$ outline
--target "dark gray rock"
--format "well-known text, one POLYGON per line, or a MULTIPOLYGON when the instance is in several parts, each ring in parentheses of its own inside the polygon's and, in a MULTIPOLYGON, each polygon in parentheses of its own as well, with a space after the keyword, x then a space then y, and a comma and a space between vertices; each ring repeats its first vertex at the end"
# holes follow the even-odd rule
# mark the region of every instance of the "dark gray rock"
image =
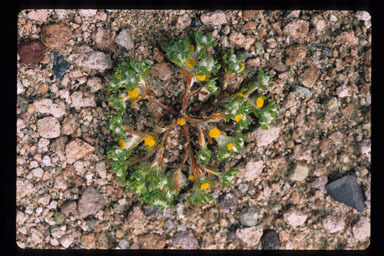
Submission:
POLYGON ((267 250, 274 250, 279 249, 280 245, 280 241, 279 236, 277 232, 273 230, 266 230, 261 238, 261 245, 262 249, 267 250))
POLYGON ((351 175, 347 175, 343 177, 332 182, 325 186, 326 190, 335 201, 341 202, 362 212, 364 208, 364 201, 361 188, 358 184, 355 177, 351 175))
POLYGON ((225 209, 229 209, 235 206, 237 202, 237 197, 234 195, 230 193, 229 193, 220 198, 219 205, 220 207, 225 209))
POLYGON ((51 56, 52 56, 54 60, 53 71, 53 72, 57 78, 62 79, 67 70, 72 66, 57 53, 56 52, 52 52, 51 56))

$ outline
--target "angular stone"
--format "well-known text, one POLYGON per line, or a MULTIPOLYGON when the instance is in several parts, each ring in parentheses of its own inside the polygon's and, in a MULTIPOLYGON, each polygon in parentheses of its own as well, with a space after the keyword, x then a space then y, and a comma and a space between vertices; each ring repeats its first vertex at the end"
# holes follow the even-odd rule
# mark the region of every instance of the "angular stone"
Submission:
POLYGON ((59 157, 61 162, 65 160, 65 145, 68 139, 66 136, 62 136, 55 140, 50 146, 51 150, 57 154, 59 157))
POLYGON ((83 45, 79 46, 75 46, 73 49, 72 54, 68 57, 68 61, 80 67, 85 67, 85 68, 97 70, 101 72, 105 71, 107 69, 111 69, 113 65, 112 66, 112 61, 110 56, 102 52, 94 51, 93 49, 86 45, 83 45))
POLYGON ((294 210, 290 210, 284 214, 284 218, 287 223, 292 226, 302 226, 305 222, 308 216, 305 214, 297 210, 293 209, 294 210))
POLYGON ((166 81, 170 79, 172 75, 172 72, 168 64, 166 63, 159 63, 152 66, 151 71, 150 73, 153 78, 159 79, 163 81, 166 81))
POLYGON ((353 226, 352 231, 353 231, 353 235, 355 238, 356 239, 360 241, 364 241, 366 239, 370 237, 371 233, 371 228, 370 219, 366 217, 362 217, 357 224, 353 226))
POLYGON ((335 40, 337 44, 348 45, 356 45, 357 43, 357 41, 354 34, 354 31, 352 30, 353 31, 343 32, 338 36, 337 36, 335 40))
POLYGON ((294 167, 292 172, 290 176, 290 179, 293 181, 302 181, 307 177, 309 172, 309 168, 307 164, 304 162, 298 162, 294 167))
POLYGON ((243 10, 242 13, 243 18, 246 19, 251 19, 255 18, 258 11, 259 10, 243 10))
POLYGON ((65 113, 65 105, 62 101, 58 104, 54 103, 53 104, 51 99, 47 98, 48 99, 41 99, 39 100, 34 102, 33 104, 37 111, 44 114, 50 114, 57 118, 58 118, 62 117, 65 113))
POLYGON ((81 240, 84 247, 87 249, 95 248, 95 235, 92 233, 86 233, 81 236, 81 240))
POLYGON ((80 16, 87 17, 95 16, 97 13, 97 9, 80 9, 78 12, 80 16))
POLYGON ((27 18, 33 20, 45 22, 47 20, 48 16, 48 9, 38 9, 36 10, 32 10, 28 13, 27 18))
POLYGON ((54 117, 50 116, 38 120, 37 123, 37 128, 39 133, 41 137, 50 139, 51 138, 55 138, 60 136, 60 124, 58 120, 54 117))
POLYGON ((141 249, 164 249, 166 242, 166 238, 163 236, 155 234, 145 234, 138 236, 138 238, 139 244, 141 249))
POLYGON ((18 53, 22 62, 31 68, 35 68, 38 63, 42 60, 46 47, 39 41, 25 41, 20 44, 18 48, 18 53))
POLYGON ((242 211, 239 216, 240 223, 245 226, 254 226, 258 223, 259 217, 257 211, 257 207, 253 206, 251 206, 242 210, 242 211))
POLYGON ((229 38, 229 39, 232 44, 236 46, 242 47, 244 45, 245 41, 245 37, 242 33, 236 32, 232 32, 229 38))
POLYGON ((191 229, 187 231, 176 232, 172 239, 172 246, 183 249, 197 249, 199 248, 199 244, 198 241, 194 235, 191 229))
POLYGON ((309 30, 309 24, 307 21, 301 20, 296 20, 298 21, 294 21, 285 26, 283 32, 287 35, 293 40, 302 39, 306 37, 309 30))
POLYGON ((311 187, 316 189, 323 190, 328 181, 328 180, 327 176, 321 176, 317 178, 316 179, 315 181, 311 183, 311 187))
POLYGON ((256 249, 257 246, 262 236, 263 232, 263 228, 254 226, 255 227, 249 227, 236 230, 236 237, 243 241, 245 243, 249 246, 255 249, 256 249))
POLYGON ((274 230, 266 230, 261 238, 261 248, 264 250, 275 250, 279 249, 281 243, 280 241, 279 234, 274 230))
POLYGON ((297 87, 295 90, 295 95, 301 98, 307 98, 307 99, 311 98, 312 94, 312 92, 308 89, 304 87, 297 87))
POLYGON ((69 248, 72 243, 73 243, 74 239, 73 235, 67 235, 62 237, 61 237, 60 241, 59 241, 61 245, 65 248, 69 248))
POLYGON ((251 141, 256 141, 257 145, 257 146, 262 147, 266 146, 270 144, 278 138, 280 133, 280 127, 273 127, 267 130, 265 130, 259 127, 253 132, 248 134, 248 140, 251 141))
POLYGON ((321 33, 324 29, 326 26, 326 24, 323 18, 322 19, 320 15, 316 15, 318 16, 315 16, 311 19, 311 23, 314 27, 317 32, 317 33, 321 33))
POLYGON ((100 177, 104 179, 105 177, 106 179, 106 172, 105 161, 101 161, 97 163, 96 164, 96 171, 99 175, 100 177))
POLYGON ((333 199, 337 201, 345 204, 356 209, 360 212, 362 212, 365 206, 361 188, 358 184, 355 177, 351 175, 346 175, 334 181, 325 186, 326 190, 333 199))
POLYGON ((225 196, 221 197, 219 202, 219 206, 224 209, 230 209, 235 206, 236 206, 238 200, 236 196, 231 193, 227 193, 225 196))
POLYGON ((102 87, 102 83, 100 78, 98 77, 92 77, 87 80, 87 86, 91 89, 89 90, 93 93, 99 91, 102 87))
POLYGON ((94 33, 92 38, 96 45, 96 49, 97 48, 103 51, 109 51, 114 52, 116 49, 116 45, 113 41, 111 35, 111 30, 109 29, 101 29, 94 33))
POLYGON ((89 92, 75 91, 77 92, 72 93, 71 97, 72 105, 78 110, 83 107, 95 107, 96 105, 94 94, 93 94, 89 92))
POLYGON ((255 181, 260 175, 264 167, 263 161, 250 161, 246 164, 244 174, 244 180, 247 181, 255 181))
POLYGON ((134 42, 131 35, 130 31, 126 29, 124 29, 116 36, 115 40, 116 44, 120 46, 125 48, 127 50, 133 49, 134 47, 134 42))
POLYGON ((35 192, 34 188, 35 188, 34 186, 29 180, 21 178, 17 178, 16 182, 16 186, 17 190, 16 199, 19 200, 25 196, 28 196, 35 192))
POLYGON ((301 83, 305 86, 311 88, 316 82, 320 74, 319 69, 314 65, 309 66, 300 77, 301 83))
POLYGON ((63 24, 51 24, 43 27, 41 31, 41 35, 42 41, 48 48, 55 49, 60 49, 64 47, 66 42, 71 39, 72 35, 72 33, 71 28, 63 24))
POLYGON ((66 216, 70 215, 72 212, 72 214, 76 214, 77 205, 76 201, 69 201, 65 203, 64 203, 62 207, 61 208, 61 212, 66 216))
POLYGON ((57 78, 62 79, 64 76, 67 70, 71 67, 70 63, 69 63, 60 56, 56 56, 58 57, 54 58, 53 72, 57 78))
POLYGON ((79 126, 79 123, 77 119, 75 118, 65 118, 62 123, 62 133, 65 135, 70 135, 74 133, 79 126))
POLYGON ((84 191, 78 204, 79 216, 80 218, 84 218, 90 215, 92 215, 96 213, 101 209, 104 207, 104 200, 97 190, 91 187, 89 187, 84 191))
POLYGON ((221 11, 214 11, 216 12, 211 12, 202 14, 200 18, 203 24, 204 23, 206 25, 211 25, 216 26, 224 24, 227 22, 225 13, 221 11))
POLYGON ((327 216, 327 217, 323 219, 322 224, 325 230, 326 230, 330 233, 335 233, 344 230, 345 224, 345 222, 343 218, 338 218, 334 216, 327 216))
POLYGON ((177 30, 183 30, 185 29, 191 24, 192 20, 190 16, 191 15, 185 14, 183 15, 178 17, 176 27, 177 30))
POLYGON ((129 226, 133 228, 134 229, 133 232, 135 235, 142 233, 146 224, 148 223, 148 220, 144 214, 140 207, 136 206, 137 207, 134 207, 132 211, 131 210, 128 216, 128 220, 129 226))
POLYGON ((71 164, 85 156, 93 152, 94 152, 95 148, 91 146, 87 143, 78 138, 76 138, 66 145, 65 151, 67 160, 68 163, 71 164))

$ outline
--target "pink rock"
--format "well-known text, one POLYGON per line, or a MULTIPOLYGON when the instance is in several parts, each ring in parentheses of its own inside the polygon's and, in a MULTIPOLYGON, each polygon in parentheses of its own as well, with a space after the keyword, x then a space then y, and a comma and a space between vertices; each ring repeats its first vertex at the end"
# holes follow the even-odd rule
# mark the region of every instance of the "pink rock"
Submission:
POLYGON ((85 156, 95 151, 95 148, 91 146, 87 143, 78 138, 76 138, 66 145, 65 151, 67 160, 68 163, 71 164, 85 156))

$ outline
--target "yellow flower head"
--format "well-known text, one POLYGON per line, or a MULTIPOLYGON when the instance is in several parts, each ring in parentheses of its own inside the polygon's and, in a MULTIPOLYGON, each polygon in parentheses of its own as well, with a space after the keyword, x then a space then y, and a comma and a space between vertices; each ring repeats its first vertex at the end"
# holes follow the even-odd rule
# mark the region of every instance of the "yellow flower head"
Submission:
POLYGON ((239 92, 240 93, 236 93, 235 97, 238 98, 243 97, 243 93, 239 92))
POLYGON ((262 108, 264 104, 264 100, 261 96, 259 97, 258 97, 256 101, 256 105, 258 108, 262 108))
POLYGON ((204 74, 202 75, 196 75, 196 78, 200 81, 204 81, 206 79, 206 75, 204 74))
POLYGON ((140 185, 138 185, 137 189, 141 189, 143 187, 140 185))
POLYGON ((240 71, 244 70, 245 66, 244 62, 243 64, 242 62, 240 70, 238 71, 240 71))
POLYGON ((185 125, 186 122, 184 118, 178 118, 177 120, 177 124, 181 126, 185 125))
POLYGON ((209 188, 210 186, 210 184, 208 183, 203 183, 201 186, 201 190, 204 190, 209 188))
POLYGON ((186 65, 190 68, 192 68, 195 64, 196 63, 195 59, 191 58, 186 61, 186 65))
POLYGON ((194 179, 194 176, 190 175, 192 176, 187 177, 192 181, 194 181, 195 177, 194 179))
POLYGON ((189 44, 189 50, 190 52, 194 52, 195 47, 193 47, 195 46, 191 44, 190 46, 189 44))
POLYGON ((115 75, 117 79, 120 79, 121 77, 118 72, 115 72, 115 75))
POLYGON ((125 148, 126 144, 124 140, 120 139, 118 142, 120 147, 125 148))
POLYGON ((228 150, 232 150, 232 149, 234 145, 234 143, 229 143, 227 146, 228 150))
POLYGON ((235 116, 235 121, 238 122, 242 119, 242 114, 239 114, 235 116))
POLYGON ((213 138, 217 138, 219 136, 220 132, 221 131, 217 128, 213 128, 209 130, 209 137, 213 138))
POLYGON ((156 142, 155 141, 154 137, 150 135, 149 135, 145 137, 144 141, 145 145, 149 146, 150 147, 154 146, 156 142))
POLYGON ((134 99, 138 97, 139 95, 137 88, 134 89, 129 91, 128 90, 128 94, 131 99, 134 99))

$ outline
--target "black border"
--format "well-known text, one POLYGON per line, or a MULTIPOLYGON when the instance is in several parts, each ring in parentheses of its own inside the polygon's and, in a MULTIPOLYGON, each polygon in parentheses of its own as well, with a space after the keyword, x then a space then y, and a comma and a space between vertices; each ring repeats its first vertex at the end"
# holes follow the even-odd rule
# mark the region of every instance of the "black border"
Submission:
MULTIPOLYGON (((1 102, 6 106, 1 108, 2 116, 7 118, 1 127, 1 141, 6 143, 4 159, 7 159, 6 166, 2 168, 3 176, 1 189, 4 196, 2 202, 1 219, 4 225, 2 229, 2 251, 7 255, 108 255, 181 255, 185 256, 190 255, 319 255, 373 255, 377 245, 377 236, 379 231, 375 221, 376 214, 371 210, 371 223, 371 244, 366 250, 279 250, 275 251, 243 250, 124 250, 88 250, 82 249, 64 250, 20 249, 16 244, 15 236, 16 232, 15 222, 16 218, 15 204, 16 200, 16 155, 14 150, 16 143, 16 79, 17 71, 15 54, 17 50, 17 17, 19 12, 24 9, 53 9, 57 8, 72 9, 90 8, 107 9, 226 9, 259 9, 274 10, 283 9, 292 10, 296 9, 307 10, 364 10, 370 12, 372 19, 372 37, 376 39, 374 32, 376 20, 375 9, 372 1, 322 0, 310 2, 297 0, 283 1, 245 1, 239 0, 228 2, 220 1, 216 2, 208 1, 203 3, 194 1, 148 1, 102 1, 98 0, 92 1, 79 0, 75 1, 70 1, 16 0, 14 12, 8 11, 8 8, 4 8, 2 17, 3 31, 3 41, 10 46, 4 49, 14 49, 14 51, 5 51, 7 58, 2 64, 6 80, 2 83, 1 102)), ((374 183, 375 179, 372 178, 372 198, 377 197, 373 191, 375 187, 374 183)), ((373 93, 375 89, 372 85, 371 92, 374 102, 376 97, 373 93)), ((376 134, 374 126, 372 126, 372 135, 376 134)), ((376 58, 372 53, 372 65, 376 58)), ((373 85, 375 76, 373 74, 371 84, 373 85)), ((376 151, 372 142, 372 153, 376 151)), ((372 160, 371 169, 376 166, 372 160)), ((376 119, 373 114, 372 120, 376 119)))

